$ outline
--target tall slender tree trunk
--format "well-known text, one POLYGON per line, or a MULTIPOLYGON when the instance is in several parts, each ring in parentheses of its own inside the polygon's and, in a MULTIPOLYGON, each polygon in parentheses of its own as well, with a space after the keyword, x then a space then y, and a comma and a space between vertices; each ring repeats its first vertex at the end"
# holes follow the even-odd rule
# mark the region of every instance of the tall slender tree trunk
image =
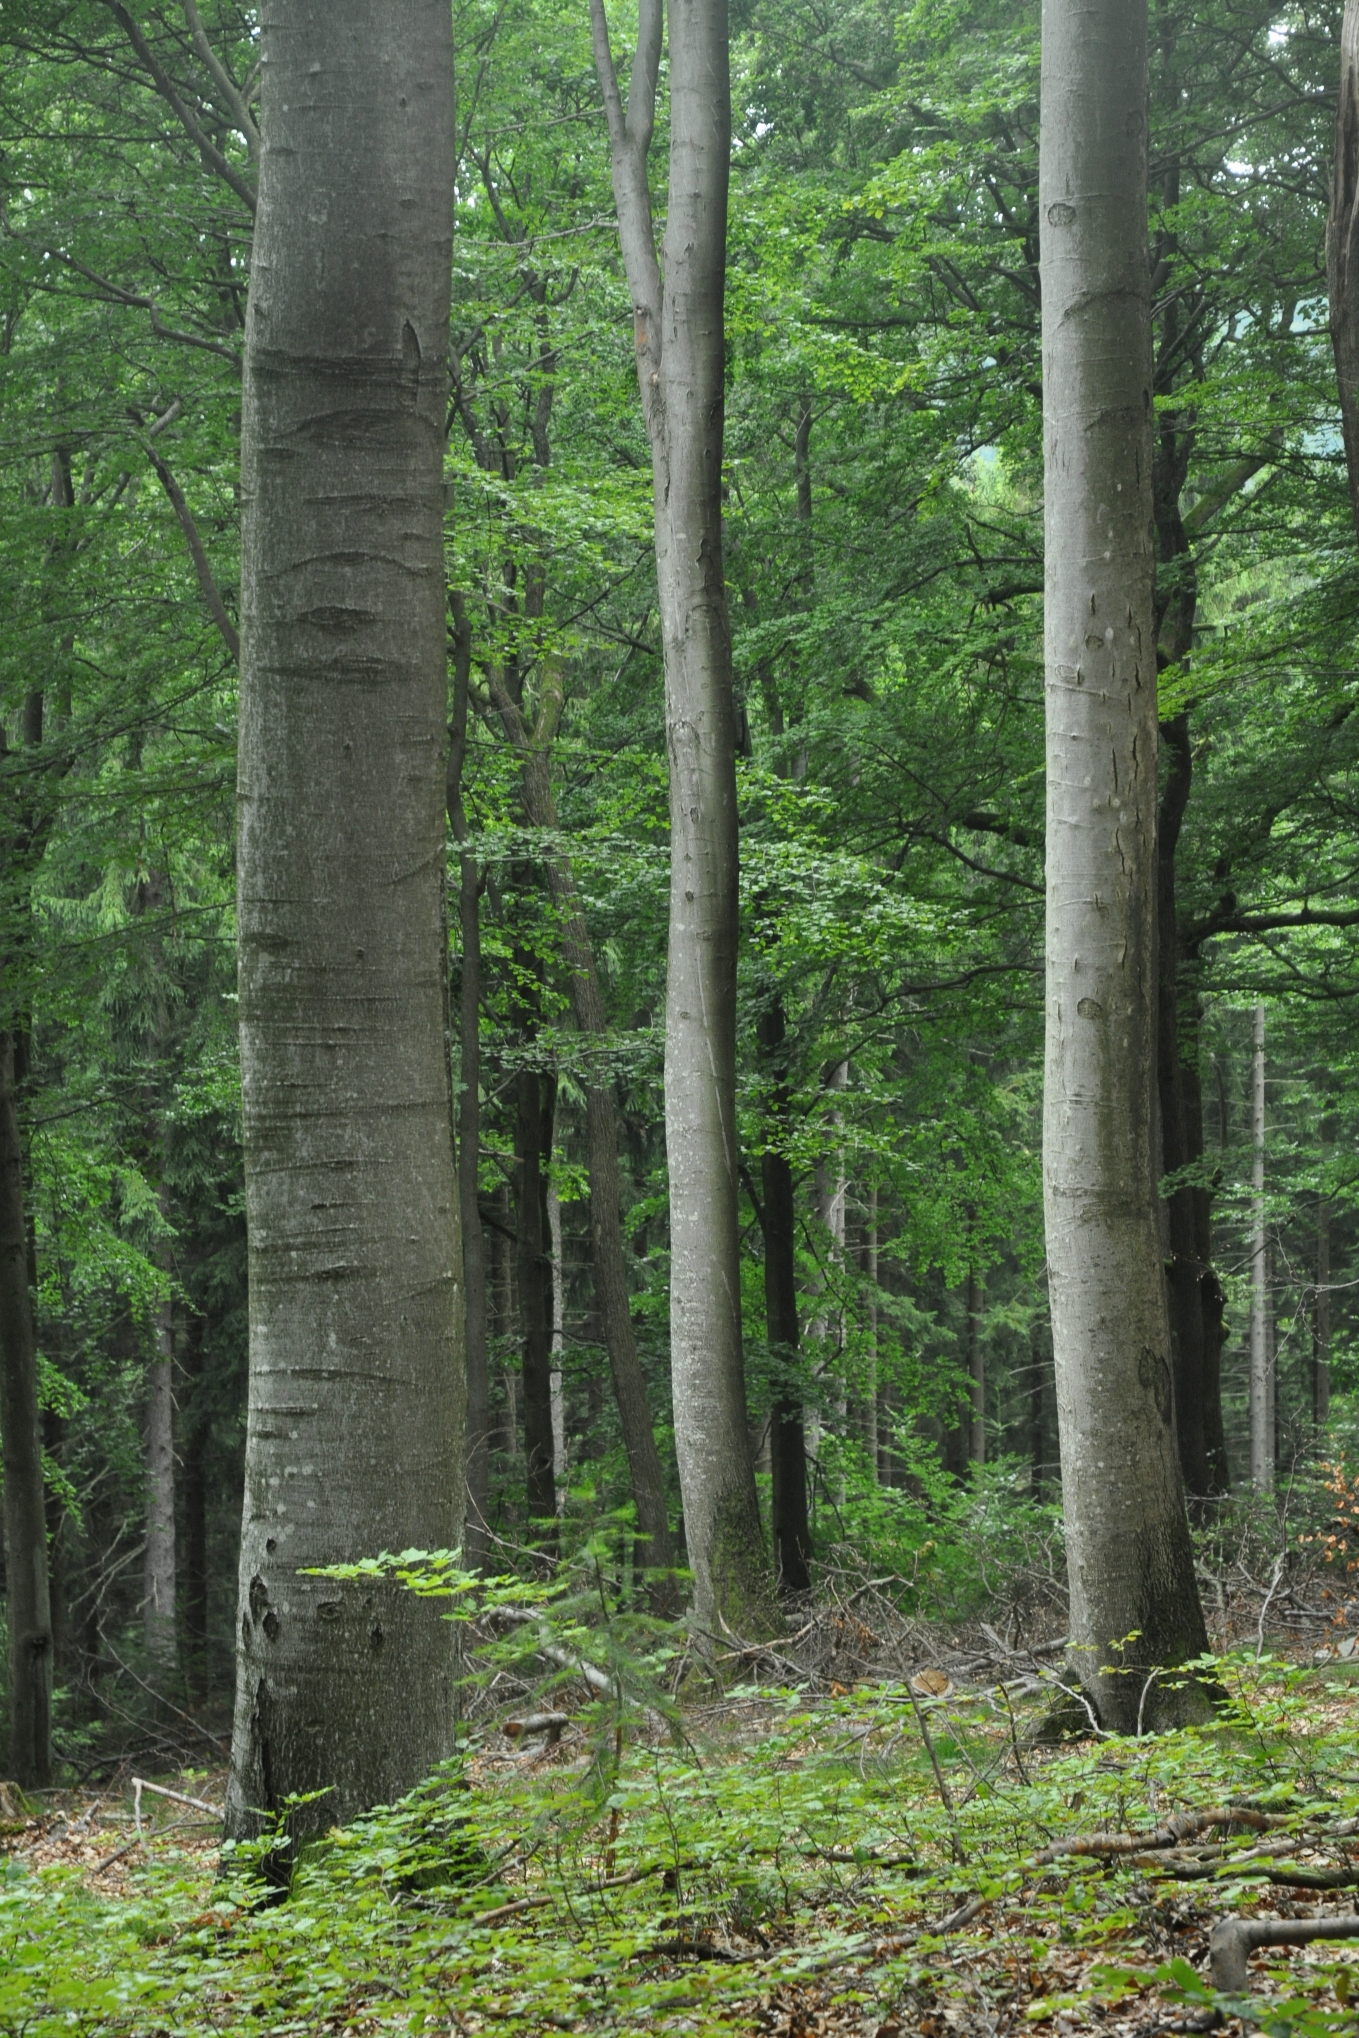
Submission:
MULTIPOLYGON (((1312 1392, 1312 1422, 1319 1430, 1329 1422, 1331 1409, 1331 1342, 1332 1320, 1331 1287, 1331 1202, 1324 1190, 1318 1195, 1316 1218, 1316 1283, 1313 1332, 1312 1392)), ((1320 1128, 1323 1162, 1327 1159, 1336 1135, 1336 1121, 1332 1116, 1323 1117, 1320 1128)))
POLYGON ((968 1454, 973 1463, 983 1465, 986 1461, 986 1355, 981 1333, 982 1288, 975 1265, 970 1265, 967 1278, 966 1303, 968 1363, 970 1386, 970 1412, 968 1454))
MULTIPOLYGON (((555 849, 546 862, 549 881, 558 914, 573 1015, 589 1056, 584 1074, 592 1252, 597 1300, 626 1455, 639 1535, 638 1561, 648 1570, 665 1571, 674 1561, 664 1478, 635 1337, 622 1224, 616 1101, 604 1046, 608 1032, 608 1016, 593 947, 574 873, 565 850, 555 849)), ((499 687, 495 699, 521 760, 521 787, 525 816, 531 827, 556 837, 560 826, 550 780, 549 746, 563 703, 561 674, 545 672, 539 723, 530 733, 517 704, 499 687)))
MULTIPOLYGON (((1045 1203, 1074 1656, 1077 1672, 1106 1726, 1135 1727, 1146 1675, 1206 1648, 1179 1470, 1155 1183, 1156 638, 1153 607, 1151 334, 1147 232, 1147 13, 1145 0, 1044 0, 1040 177, 1045 476, 1047 774, 1047 1008, 1044 1127, 1045 1203)), ((1152 1682, 1145 1708, 1153 1723, 1202 1710, 1203 1693, 1152 1682)))
POLYGON ((454 657, 454 698, 446 776, 446 807, 458 853, 460 954, 458 1006, 459 1078, 457 1105, 457 1169, 463 1273, 465 1362, 467 1397, 466 1470, 467 1504, 465 1558, 473 1568, 486 1564, 489 1553, 488 1535, 490 1420, 486 1238, 480 1214, 479 1181, 481 1150, 480 1034, 481 977, 480 876, 466 818, 464 784, 468 737, 471 630, 460 601, 455 598, 454 657))
POLYGON ((565 1343, 565 1280, 563 1226, 561 1198, 554 1182, 548 1181, 547 1201, 551 1265, 550 1409, 553 1446, 553 1471, 556 1511, 560 1514, 564 1507, 568 1474, 563 1363, 565 1343))
POLYGON ((863 1436, 869 1467, 876 1483, 878 1477, 879 1439, 878 1408, 879 1385, 878 1370, 878 1185, 870 1187, 864 1237, 863 1269, 867 1288, 865 1313, 868 1349, 863 1410, 863 1436))
POLYGON ((742 1352, 739 1247, 739 1161, 735 1106, 738 867, 734 698, 723 566, 721 495, 724 400, 724 282, 731 127, 726 0, 672 0, 669 17, 670 159, 663 274, 656 252, 647 175, 662 39, 662 0, 639 0, 639 35, 625 111, 614 72, 603 0, 590 0, 595 56, 606 106, 622 252, 632 300, 639 386, 652 451, 656 557, 665 672, 670 788, 671 861, 665 1077, 671 1254, 671 1362, 676 1444, 698 1624, 711 1631, 720 1614, 739 1630, 774 1619, 771 1584, 750 1453, 742 1352))
POLYGON ((20 1786, 44 1788, 51 1783, 51 1712, 53 1673, 53 1644, 37 1380, 37 1357, 23 1182, 23 1151, 17 1105, 16 1041, 12 1029, 0 1030, 0 1443, 3 1447, 3 1496, 11 1722, 10 1768, 20 1786))
POLYGON ((1266 1018, 1264 1004, 1256 1003, 1253 1016, 1252 1089, 1251 1304, 1249 1338, 1249 1391, 1250 1467, 1252 1484, 1259 1490, 1271 1489, 1274 1479, 1274 1425, 1271 1404, 1271 1363, 1268 1312, 1268 1246, 1265 1199, 1266 1096, 1266 1018))
POLYGON ((804 1593, 811 1585, 811 1540, 808 1516, 807 1445, 798 1363, 800 1330, 796 1277, 796 1223, 793 1176, 788 1154, 791 1109, 785 1015, 781 995, 774 987, 757 1018, 757 1034, 769 1087, 766 1106, 769 1121, 761 1163, 766 1331, 771 1363, 770 1432, 771 1511, 776 1578, 783 1591, 804 1593))
MULTIPOLYGON (((146 1534, 143 1558, 143 1629, 148 1655, 153 1665, 163 1674, 173 1673, 177 1665, 174 1395, 174 1306, 168 1289, 156 1308, 151 1359, 147 1369, 147 1394, 143 1435, 144 1469, 146 1484, 146 1534)), ((169 1277, 169 1252, 160 1254, 167 1281, 169 1277)), ((161 1211, 165 1215, 168 1198, 162 1189, 161 1211)))
POLYGON ((516 1080, 516 1182, 517 1284, 520 1310, 521 1360, 527 1508, 532 1533, 550 1532, 556 1515, 551 1398, 552 1289, 547 1196, 555 1102, 555 1077, 531 1069, 522 1071, 516 1080))
POLYGON ((327 1792, 289 1820, 294 1839, 400 1795, 452 1749, 455 1635, 439 1604, 376 1582, 342 1583, 303 1572, 405 1548, 456 1546, 462 1528, 464 1399, 460 1247, 446 1044, 444 422, 454 163, 451 19, 439 0, 279 0, 262 27, 262 154, 245 349, 239 831, 240 1018, 250 1282, 250 1386, 229 1833, 248 1834, 291 1793, 327 1792))
MULTIPOLYGON (((1192 754, 1186 713, 1166 723, 1160 732, 1171 755, 1160 805, 1157 847, 1157 924, 1158 946, 1157 1058, 1161 1132, 1161 1167, 1167 1176, 1183 1170, 1191 1159, 1178 1014, 1180 992, 1175 860, 1179 835, 1192 784, 1192 754)), ((1214 1488, 1208 1460, 1202 1276, 1192 1187, 1182 1184, 1167 1198, 1169 1245, 1167 1280, 1177 1434, 1183 1482, 1189 1494, 1203 1496, 1214 1488)))
POLYGON ((183 1570, 183 1625, 188 1682, 192 1697, 203 1702, 209 1694, 208 1621, 207 1461, 209 1441, 209 1421, 205 1393, 205 1319, 196 1312, 190 1316, 184 1341, 183 1370, 189 1388, 183 1424, 181 1491, 184 1528, 183 1570))
POLYGON ((1336 134, 1326 238, 1330 331, 1336 364, 1344 447, 1352 513, 1359 536, 1359 0, 1345 0, 1340 39, 1340 66, 1336 134))

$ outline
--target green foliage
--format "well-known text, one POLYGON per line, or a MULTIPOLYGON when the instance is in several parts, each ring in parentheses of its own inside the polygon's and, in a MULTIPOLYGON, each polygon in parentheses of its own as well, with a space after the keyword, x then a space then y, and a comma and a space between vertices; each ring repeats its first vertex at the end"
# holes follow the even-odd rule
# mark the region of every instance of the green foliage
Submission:
MULTIPOLYGON (((523 2032, 747 2028, 771 1988, 812 1987, 845 2004, 863 1995, 913 2017, 972 2008, 1018 1986, 1029 2023, 1146 1997, 1206 2008, 1215 2001, 1201 1971, 1181 1955, 1159 1957, 1172 1891, 1151 1858, 1052 1853, 1053 1843, 1084 1834, 1154 1831, 1171 1811, 1245 1803, 1274 1811, 1320 1846, 1357 1811, 1353 1699, 1274 1662, 1229 1659, 1218 1665, 1232 1702, 1212 1727, 1048 1753, 1021 1745, 1034 1702, 999 1691, 912 1703, 898 1686, 829 1701, 756 1690, 730 1694, 725 1723, 690 1721, 686 1738, 626 1737, 606 1789, 581 1744, 565 1743, 565 1760, 506 1761, 482 1733, 408 1798, 334 1833, 298 1863, 288 1902, 264 1909, 239 1851, 221 1879, 167 1842, 131 1876, 128 1896, 110 1899, 69 1871, 8 1869, 0 1894, 0 2027, 48 2038, 67 2031, 197 2035, 224 2022, 245 2035, 350 2023, 366 2031, 432 2032, 480 2015, 523 2032), (980 1907, 945 1937, 931 1931, 971 1895, 980 1907), (945 1806, 920 1733, 922 1712, 950 1797, 945 1806), (733 1959, 684 1959, 674 1948, 725 1948, 733 1959)), ((1353 1959, 1323 1949, 1258 1987, 1251 2011, 1269 2032, 1319 2034, 1346 2030, 1353 1959)), ((1267 1865, 1252 1832, 1225 1839, 1208 1883, 1187 1884, 1203 1921, 1258 1899, 1267 1865)), ((447 1563, 409 1566, 422 1583, 457 1583, 447 1563)))

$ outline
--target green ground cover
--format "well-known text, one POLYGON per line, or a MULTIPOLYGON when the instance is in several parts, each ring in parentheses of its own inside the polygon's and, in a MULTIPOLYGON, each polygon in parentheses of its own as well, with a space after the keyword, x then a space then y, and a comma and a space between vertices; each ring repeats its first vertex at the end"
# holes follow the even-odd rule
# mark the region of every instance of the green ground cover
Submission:
MULTIPOLYGON (((99 1835, 78 1859, 43 1858, 48 1821, 12 1838, 0 1888, 0 2030, 29 2038, 73 2034, 356 2034, 494 2031, 875 2033, 1099 2029, 1122 2034, 1197 2027, 1243 2006, 1213 1999, 1203 1962, 1208 1927, 1220 1916, 1345 1914, 1359 1889, 1359 1706, 1347 1669, 1294 1666, 1249 1654, 1220 1663, 1230 1705, 1208 1729, 1036 1748, 1025 1741, 1048 1695, 1005 1685, 926 1698, 893 1684, 828 1698, 748 1689, 666 1719, 611 1697, 574 1709, 558 1743, 478 1726, 457 1759, 405 1800, 304 1851, 285 1901, 270 1901, 257 1873, 267 1842, 223 1858, 179 1827, 99 1873, 123 1833, 99 1835), (1174 1815, 1234 1807, 1236 1819, 1166 1841, 1174 1815)), ((1359 1984, 1359 1942, 1259 1958, 1249 2013, 1269 2033, 1352 2030, 1349 1981, 1359 1984)))

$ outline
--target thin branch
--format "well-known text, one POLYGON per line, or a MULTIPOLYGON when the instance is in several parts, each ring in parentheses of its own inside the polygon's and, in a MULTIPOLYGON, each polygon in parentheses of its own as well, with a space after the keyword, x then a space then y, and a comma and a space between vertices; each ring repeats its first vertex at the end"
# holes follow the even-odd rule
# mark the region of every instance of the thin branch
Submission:
POLYGON ((119 0, 104 0, 126 34, 142 66, 159 94, 169 107, 199 151, 205 163, 219 175, 254 214, 257 209, 257 196, 252 185, 219 150, 193 113, 186 107, 169 75, 162 66, 139 26, 119 0))
POLYGON ((182 0, 183 11, 192 37, 194 48, 227 102, 225 110, 232 115, 245 141, 250 158, 255 161, 259 153, 260 139, 259 129, 246 99, 237 83, 213 50, 203 26, 194 0, 182 0))
POLYGON ((158 477, 183 531, 206 605, 234 661, 239 664, 240 652, 239 635, 227 611, 214 577, 194 517, 172 472, 150 441, 149 433, 142 441, 142 448, 158 477))

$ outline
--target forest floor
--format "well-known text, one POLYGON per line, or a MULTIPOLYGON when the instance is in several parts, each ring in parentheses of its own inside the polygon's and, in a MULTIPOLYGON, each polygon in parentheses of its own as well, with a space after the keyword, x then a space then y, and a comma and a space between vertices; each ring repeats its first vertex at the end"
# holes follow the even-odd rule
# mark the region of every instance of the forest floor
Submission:
POLYGON ((266 1904, 246 1849, 224 1861, 210 1809, 222 1804, 223 1774, 192 1769, 77 1791, 0 1804, 0 2032, 30 2038, 71 2034, 311 2034, 371 2038, 399 2032, 762 2033, 774 2038, 994 2038, 1032 2028, 1038 2038, 1257 2028, 1306 2037, 1356 2028, 1359 1937, 1256 1954, 1249 1999, 1213 1991, 1206 1953, 1213 1923, 1228 1917, 1300 1921, 1354 1917, 1359 1879, 1359 1660, 1270 1637, 1219 1659, 1229 1704, 1208 1728, 1038 1746, 1030 1737, 1050 1699, 1052 1651, 988 1664, 941 1645, 912 1677, 768 1690, 751 1683, 664 1720, 558 1679, 547 1726, 527 1727, 502 1704, 472 1725, 464 1754, 396 1808, 367 1817, 303 1853, 286 1903, 266 1904))

